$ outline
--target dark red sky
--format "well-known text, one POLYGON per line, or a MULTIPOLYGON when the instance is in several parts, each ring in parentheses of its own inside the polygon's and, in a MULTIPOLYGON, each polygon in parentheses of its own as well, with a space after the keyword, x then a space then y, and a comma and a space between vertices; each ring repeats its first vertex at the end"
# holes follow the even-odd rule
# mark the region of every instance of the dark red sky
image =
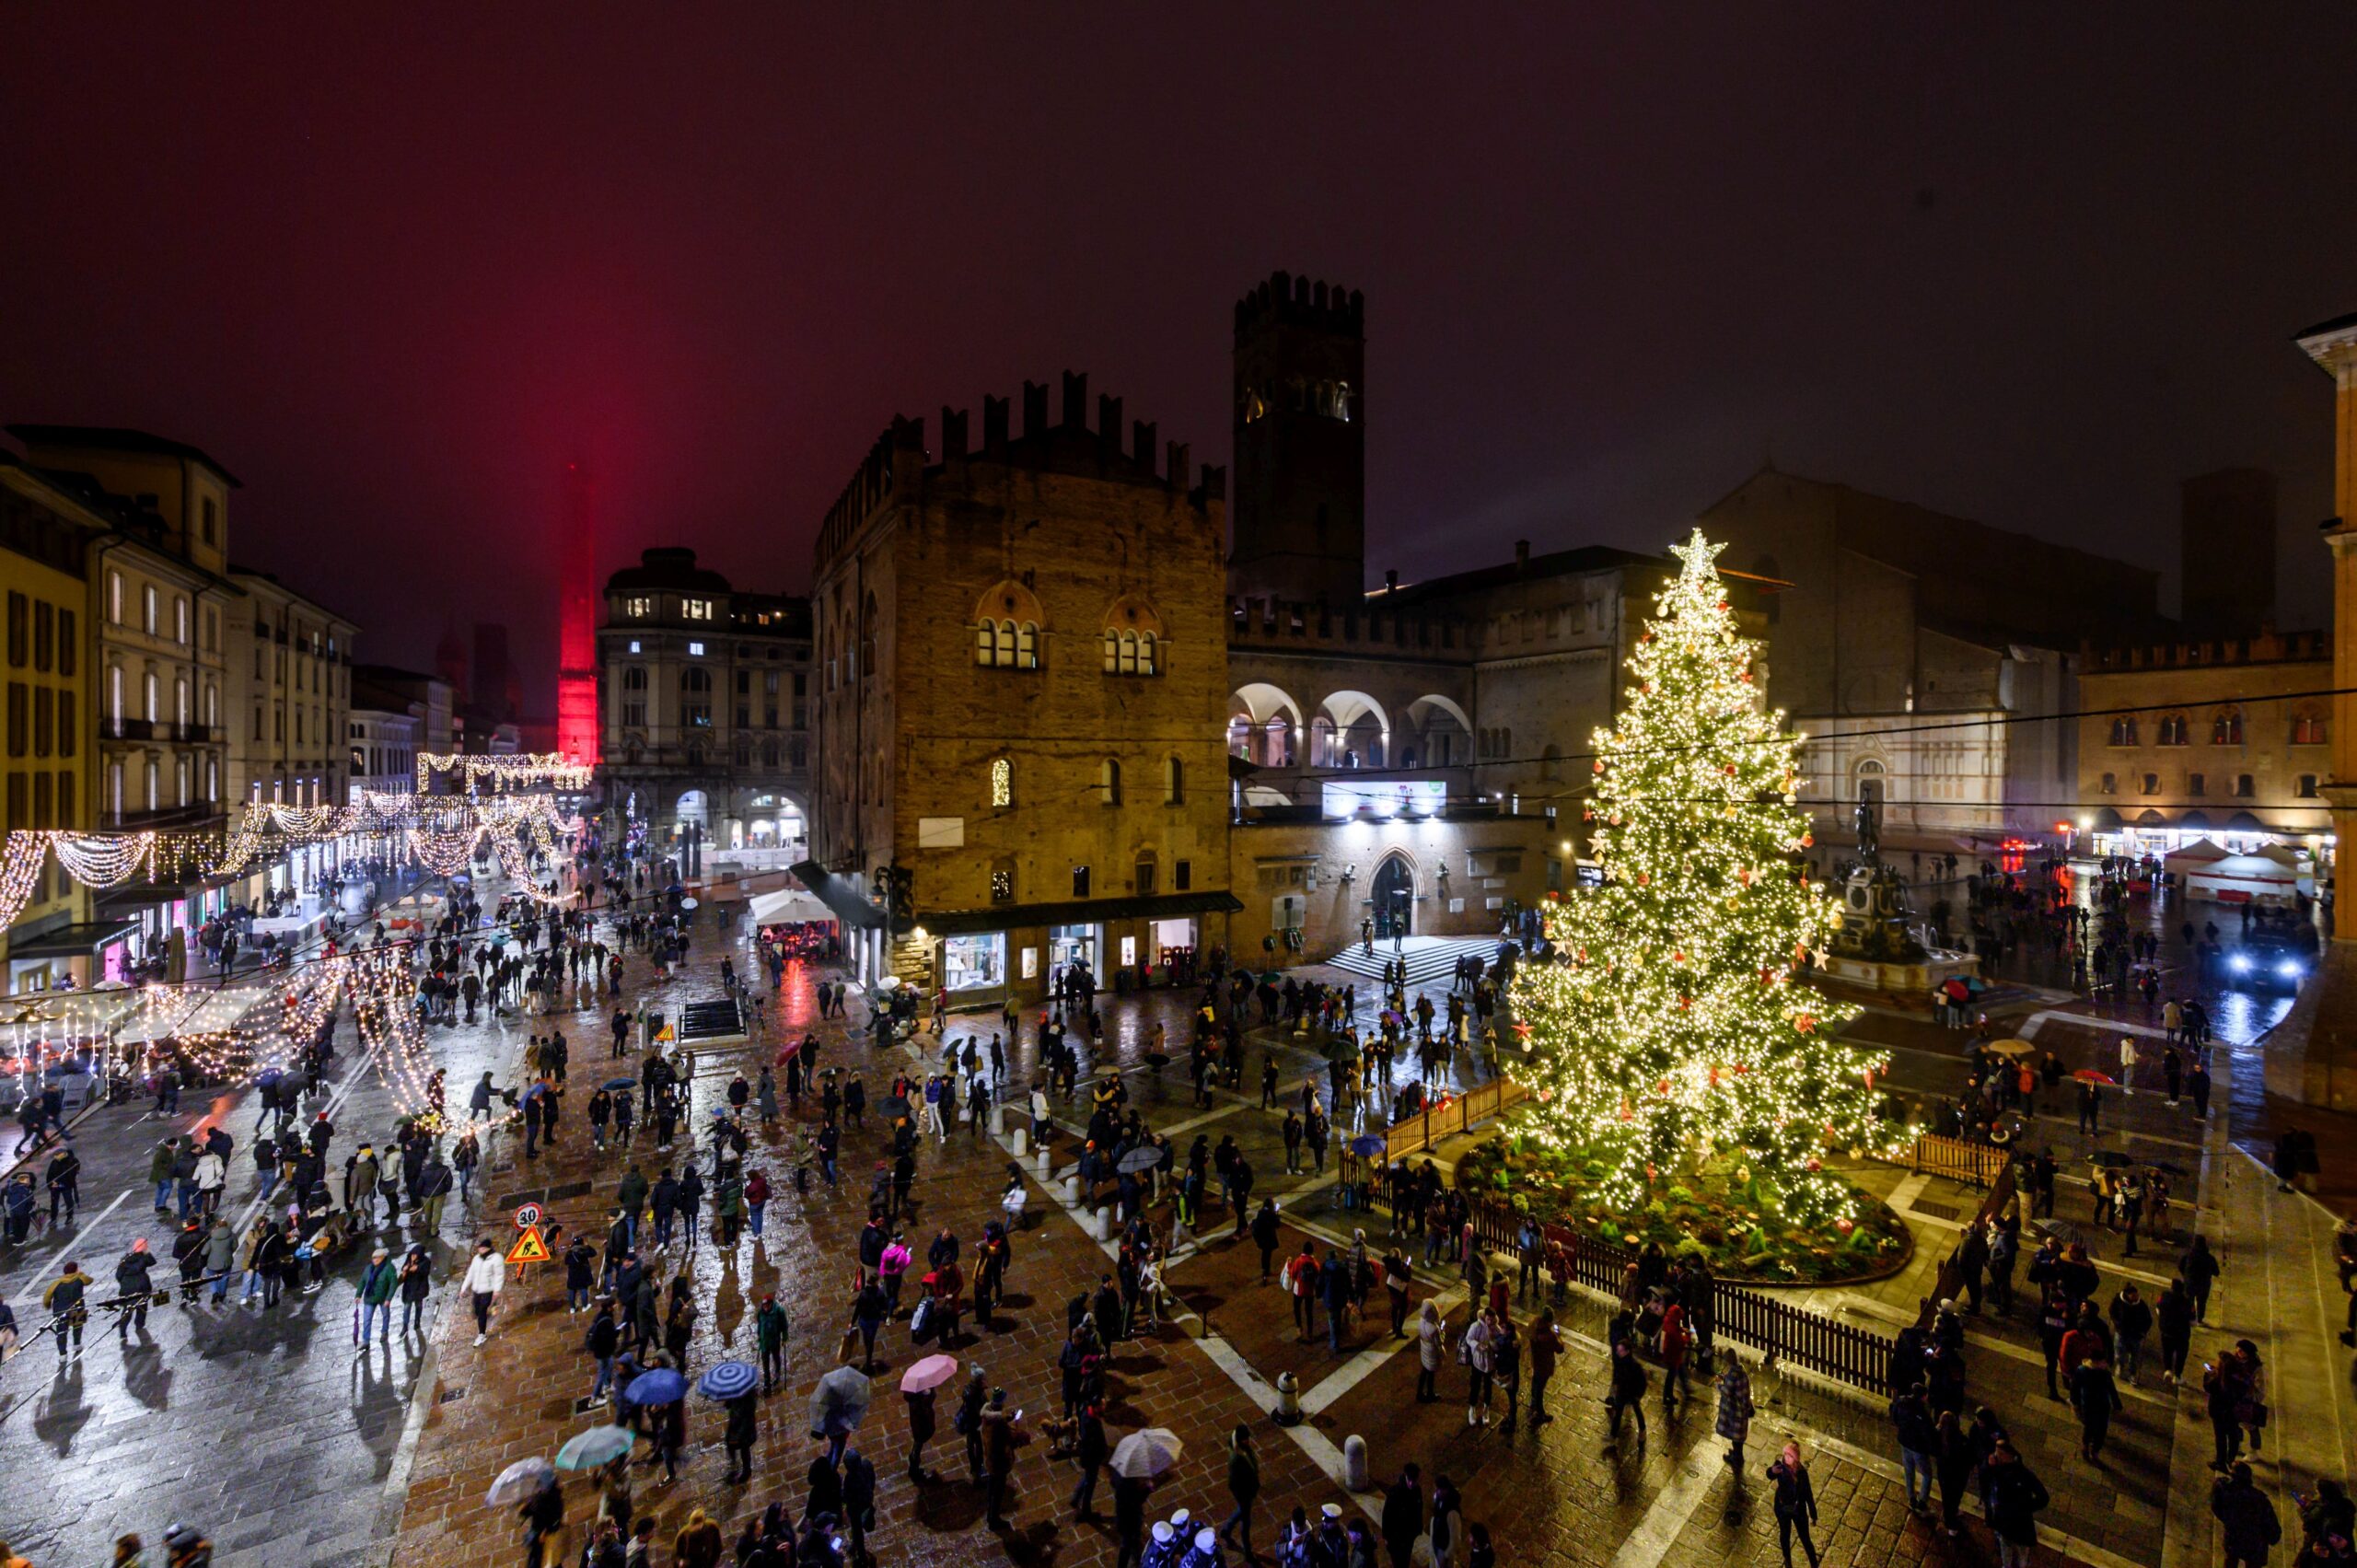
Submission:
POLYGON ((2257 462, 2282 475, 2288 621, 2321 615, 2312 524, 2329 510, 2328 389, 2288 336, 2357 304, 2357 18, 2343 6, 2037 8, 1696 6, 1649 27, 1593 5, 1544 22, 1470 7, 853 7, 864 26, 813 22, 809 6, 383 6, 373 27, 315 6, 15 7, 1 68, 0 415, 143 425, 206 446, 240 476, 236 549, 361 619, 367 656, 423 662, 448 618, 505 616, 535 651, 554 637, 545 547, 564 458, 584 452, 600 477, 605 569, 652 541, 688 541, 745 586, 806 586, 813 526, 884 422, 1078 368, 1206 459, 1225 456, 1229 304, 1272 266, 1340 278, 1369 296, 1370 566, 1415 575, 1533 540, 1653 546, 1771 454, 1776 463, 2155 563, 2174 560, 2177 480, 2209 466, 2257 462))

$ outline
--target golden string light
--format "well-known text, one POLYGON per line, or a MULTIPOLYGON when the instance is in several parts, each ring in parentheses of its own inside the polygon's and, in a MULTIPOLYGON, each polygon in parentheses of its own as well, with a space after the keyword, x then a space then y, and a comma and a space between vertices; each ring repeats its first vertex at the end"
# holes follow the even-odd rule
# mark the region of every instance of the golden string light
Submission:
POLYGON ((1848 1223, 1855 1200, 1848 1184, 1821 1167, 1828 1149, 1890 1149, 1912 1134, 1881 1121, 1871 1078, 1889 1059, 1828 1038, 1858 1009, 1792 985, 1795 972, 1839 928, 1839 907, 1798 862, 1810 842, 1807 818, 1795 808, 1800 738, 1759 702, 1752 643, 1739 635, 1713 561, 1717 550, 1698 532, 1675 552, 1683 562, 1626 664, 1634 679, 1612 728, 1596 731, 1591 852, 1604 883, 1547 905, 1541 913, 1555 958, 1518 967, 1512 995, 1526 1062, 1516 1072, 1538 1090, 1534 1124, 1543 1141, 1577 1149, 1604 1167, 1603 1202, 1632 1208, 1665 1170, 1723 1164, 1793 1220, 1814 1225, 1848 1223))

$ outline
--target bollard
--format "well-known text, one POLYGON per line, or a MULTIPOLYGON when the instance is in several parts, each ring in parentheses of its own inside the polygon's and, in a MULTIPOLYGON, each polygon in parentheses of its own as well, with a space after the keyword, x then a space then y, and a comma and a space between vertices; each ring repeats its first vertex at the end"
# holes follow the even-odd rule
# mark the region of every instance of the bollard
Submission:
POLYGON ((991 1122, 990 1129, 993 1134, 998 1136, 1004 1136, 1007 1132, 1006 1118, 1006 1108, 1003 1105, 993 1105, 991 1109, 991 1122))
POLYGON ((1286 1371, 1280 1373, 1276 1380, 1277 1405, 1271 1414, 1277 1424, 1287 1426, 1297 1423, 1304 1418, 1298 1396, 1297 1384, 1292 1373, 1286 1371))
POLYGON ((1342 1450, 1343 1467, 1342 1481, 1347 1491, 1362 1493, 1371 1489, 1370 1470, 1365 1442, 1359 1434, 1346 1436, 1342 1450))
POLYGON ((1036 1152, 1035 1167, 1039 1176, 1044 1179, 1052 1175, 1051 1156, 1050 1149, 1044 1145, 1036 1152))
POLYGON ((1062 1177, 1061 1183, 1061 1191, 1063 1202, 1068 1205, 1076 1204, 1080 1194, 1080 1179, 1077 1174, 1062 1177))
POLYGON ((1098 1205, 1094 1212, 1094 1224, 1092 1234, 1099 1240, 1109 1239, 1115 1235, 1114 1210, 1110 1205, 1098 1205))
POLYGON ((1012 1155, 1019 1159, 1026 1154, 1028 1146, 1028 1135, 1024 1129, 1017 1127, 1008 1133, 1009 1148, 1012 1155))

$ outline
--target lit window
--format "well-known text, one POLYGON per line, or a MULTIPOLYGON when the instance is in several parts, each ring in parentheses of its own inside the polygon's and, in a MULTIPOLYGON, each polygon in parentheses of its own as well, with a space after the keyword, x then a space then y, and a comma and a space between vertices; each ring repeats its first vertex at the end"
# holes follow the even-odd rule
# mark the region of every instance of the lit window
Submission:
POLYGON ((642 645, 640 640, 633 639, 628 642, 627 650, 631 655, 639 655, 642 651, 642 645))
POLYGON ((700 641, 692 641, 688 644, 688 652, 691 656, 702 656, 705 650, 705 645, 700 641))
POLYGON ((991 763, 989 776, 991 805, 994 807, 1007 807, 1013 805, 1012 772, 1011 761, 1000 757, 991 763))

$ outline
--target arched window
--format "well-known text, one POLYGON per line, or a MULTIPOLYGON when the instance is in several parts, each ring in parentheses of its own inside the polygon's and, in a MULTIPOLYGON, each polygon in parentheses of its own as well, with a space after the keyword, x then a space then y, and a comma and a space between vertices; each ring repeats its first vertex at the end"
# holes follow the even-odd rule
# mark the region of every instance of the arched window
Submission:
POLYGON ((1121 772, 1118 761, 1107 758, 1100 765, 1097 784, 1097 791, 1101 806, 1110 807, 1121 805, 1121 772))
POLYGON ((2165 715, 2159 722, 2158 744, 2165 746, 2183 746, 2189 743, 2189 726, 2188 719, 2182 714, 2165 715))
POLYGON ((687 726, 708 727, 712 722, 711 690, 712 682, 709 669, 700 666, 691 666, 682 671, 680 682, 681 706, 680 722, 687 726))
POLYGON ((857 664, 858 674, 863 679, 872 675, 875 671, 878 612, 877 598, 872 592, 866 596, 860 617, 857 664))
POLYGON ((2326 720, 2321 716, 2312 713, 2295 715, 2292 723, 2291 745, 2324 745, 2327 739, 2326 720))
POLYGON ((990 803, 993 807, 1011 807, 1014 803, 1013 774, 1011 761, 1002 757, 993 760, 989 769, 989 790, 990 803))
POLYGON ((160 681, 157 673, 151 669, 145 673, 144 680, 145 715, 151 722, 162 717, 160 706, 160 681))
POLYGON ((998 645, 997 623, 985 618, 978 623, 976 630, 976 665, 985 668, 994 667, 998 660, 997 650, 998 645))
POLYGON ((2244 741, 2243 716, 2238 709, 2228 709, 2213 716, 2211 740, 2213 745, 2241 745, 2244 741))
POLYGON ((632 666, 624 668, 622 681, 625 691, 643 692, 647 690, 648 682, 647 671, 644 667, 632 666))
POLYGON ((1166 803, 1173 806, 1184 804, 1184 764, 1180 758, 1174 755, 1166 760, 1166 803))
POLYGON ((2133 716, 2122 715, 2113 719, 2109 735, 2109 744, 2118 747, 2133 747, 2139 744, 2137 721, 2133 716))

